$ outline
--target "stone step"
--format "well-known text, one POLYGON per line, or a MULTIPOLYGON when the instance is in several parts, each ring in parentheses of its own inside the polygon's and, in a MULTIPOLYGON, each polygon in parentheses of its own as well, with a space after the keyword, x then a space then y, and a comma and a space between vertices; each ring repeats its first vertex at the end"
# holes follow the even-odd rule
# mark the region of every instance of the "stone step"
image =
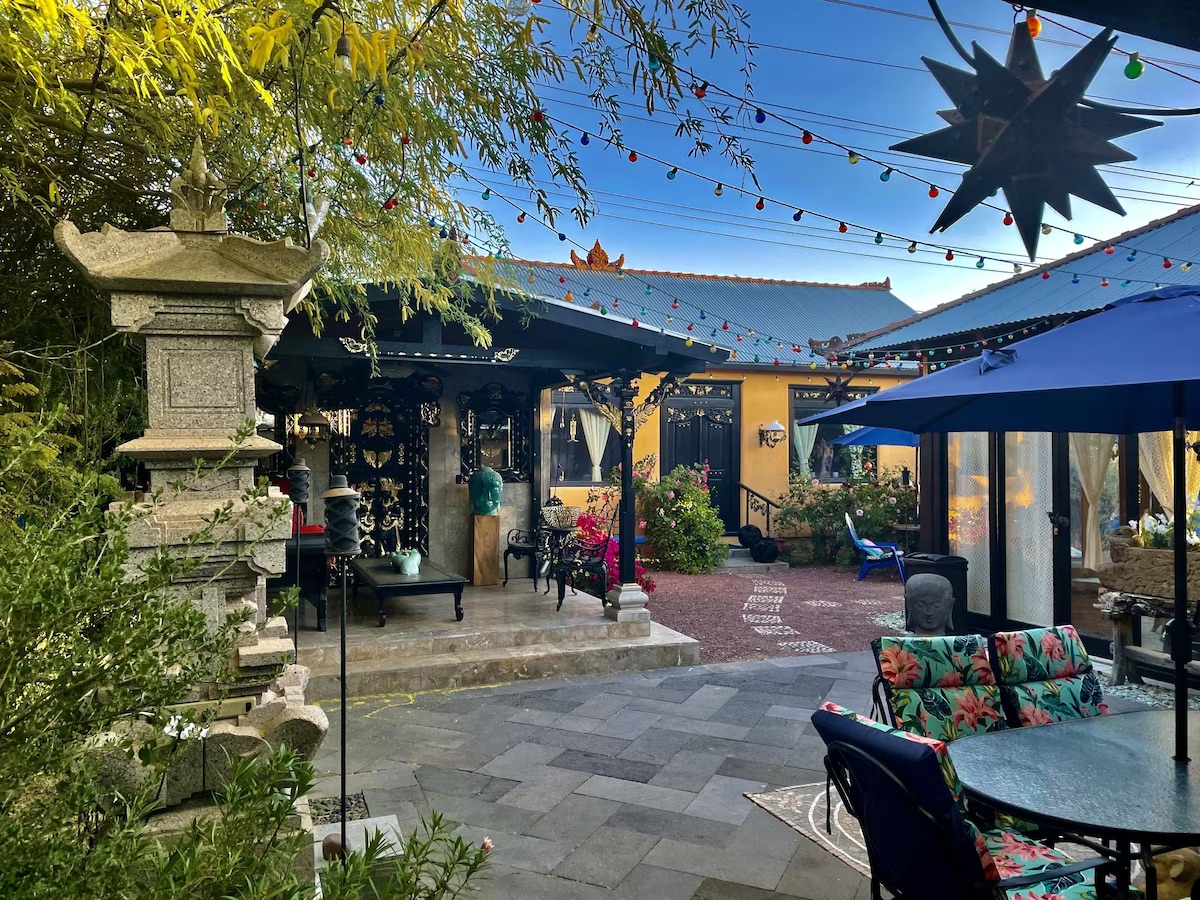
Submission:
MULTIPOLYGON (((386 626, 368 640, 356 640, 347 646, 347 663, 368 663, 374 660, 391 660, 451 655, 467 652, 510 650, 532 646, 555 645, 646 637, 650 635, 650 622, 617 622, 597 618, 572 622, 548 620, 546 625, 515 624, 506 626, 493 625, 483 628, 407 632, 396 630, 389 634, 386 626)), ((302 634, 299 658, 300 664, 313 668, 338 665, 340 657, 339 646, 305 646, 302 634)))
MULTIPOLYGON (((534 678, 643 671, 699 663, 699 642, 652 621, 649 634, 645 636, 493 648, 398 658, 376 658, 348 663, 347 692, 353 697, 452 689, 495 684, 534 678)), ((339 696, 339 672, 336 663, 313 667, 306 696, 311 700, 328 700, 339 696)))
POLYGON ((728 560, 741 559, 751 559, 751 556, 749 548, 742 547, 739 545, 735 545, 730 547, 727 557, 728 560))
POLYGON ((756 562, 748 556, 729 557, 722 566, 714 568, 713 572, 717 574, 758 574, 786 570, 790 568, 789 564, 781 560, 771 563, 760 563, 756 562))

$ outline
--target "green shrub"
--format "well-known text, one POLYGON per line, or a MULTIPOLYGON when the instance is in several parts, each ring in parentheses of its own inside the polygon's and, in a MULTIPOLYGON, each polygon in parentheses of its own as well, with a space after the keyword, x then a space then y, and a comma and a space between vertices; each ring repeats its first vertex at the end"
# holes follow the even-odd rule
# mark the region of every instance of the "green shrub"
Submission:
POLYGON ((637 493, 640 513, 647 542, 652 549, 653 560, 660 568, 688 574, 706 574, 725 559, 729 547, 723 542, 724 524, 712 502, 707 480, 709 468, 706 464, 692 467, 678 466, 655 483, 647 475, 652 466, 640 466, 642 471, 637 473, 637 493))
POLYGON ((840 485, 828 485, 815 480, 793 483, 783 500, 776 520, 780 529, 798 530, 804 525, 811 531, 810 548, 787 555, 789 562, 850 566, 858 563, 859 558, 848 533, 845 517, 849 513, 860 538, 878 541, 897 541, 901 537, 892 525, 905 522, 916 523, 917 501, 915 488, 902 486, 898 473, 890 472, 876 473, 868 462, 864 471, 840 485))

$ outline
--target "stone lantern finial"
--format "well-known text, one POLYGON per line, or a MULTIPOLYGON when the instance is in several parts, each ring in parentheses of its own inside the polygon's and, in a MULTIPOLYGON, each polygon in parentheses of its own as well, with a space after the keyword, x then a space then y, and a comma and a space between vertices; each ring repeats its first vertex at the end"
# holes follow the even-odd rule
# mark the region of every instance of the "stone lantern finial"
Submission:
POLYGON ((209 170, 202 146, 201 137, 197 135, 190 160, 183 172, 170 182, 172 202, 170 221, 171 229, 178 232, 197 232, 224 233, 228 231, 228 223, 225 211, 227 195, 226 185, 209 170))

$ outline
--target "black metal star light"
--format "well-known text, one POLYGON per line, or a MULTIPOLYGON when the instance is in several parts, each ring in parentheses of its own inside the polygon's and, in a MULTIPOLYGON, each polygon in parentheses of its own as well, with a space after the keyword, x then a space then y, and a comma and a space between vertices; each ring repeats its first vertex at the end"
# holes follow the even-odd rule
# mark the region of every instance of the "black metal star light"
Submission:
POLYGON ((1048 79, 1044 77, 1028 26, 1022 21, 1015 25, 1005 65, 973 43, 972 73, 922 56, 924 62, 956 107, 938 113, 950 126, 891 146, 893 150, 970 165, 959 186, 930 231, 945 231, 975 207, 1002 189, 1031 260, 1036 254, 1045 204, 1070 220, 1070 194, 1124 216, 1124 210, 1096 169, 1098 165, 1136 160, 1136 156, 1111 143, 1111 139, 1139 132, 1162 123, 1079 103, 1116 41, 1110 28, 1095 37, 1048 79))

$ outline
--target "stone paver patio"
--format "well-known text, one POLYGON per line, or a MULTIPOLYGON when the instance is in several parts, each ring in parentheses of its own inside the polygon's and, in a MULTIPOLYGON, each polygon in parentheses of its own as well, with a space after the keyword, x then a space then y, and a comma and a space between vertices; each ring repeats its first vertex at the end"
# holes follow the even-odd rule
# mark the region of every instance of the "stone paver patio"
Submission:
MULTIPOLYGON (((645 900, 746 900, 781 896, 812 900, 867 900, 870 884, 860 874, 749 801, 744 793, 823 780, 823 745, 809 724, 812 712, 826 699, 868 714, 874 663, 868 651, 686 667, 639 674, 534 681, 470 690, 354 699, 349 710, 349 791, 363 791, 371 818, 384 818, 408 834, 432 808, 454 823, 458 833, 476 842, 489 835, 496 843, 492 866, 478 885, 487 900, 645 900)), ((322 774, 339 771, 336 702, 323 704, 335 725, 316 764, 322 774)), ((336 794, 337 777, 322 781, 316 796, 336 794)), ((1113 697, 1114 713, 1138 706, 1113 697)))
MULTIPOLYGON (((668 900, 771 897, 847 900, 869 896, 865 878, 744 798, 746 791, 823 780, 823 746, 808 723, 811 712, 827 699, 867 712, 874 665, 869 654, 857 653, 677 668, 641 674, 539 681, 472 690, 353 700, 349 713, 349 791, 363 791, 371 817, 394 817, 406 833, 432 808, 457 824, 458 832, 475 841, 491 835, 497 846, 491 868, 479 885, 484 898, 528 900, 626 898, 668 900)), ((336 727, 316 764, 323 774, 338 771, 336 727)), ((337 793, 337 778, 323 781, 317 795, 337 793)), ((336 702, 323 704, 336 724, 336 702)))

